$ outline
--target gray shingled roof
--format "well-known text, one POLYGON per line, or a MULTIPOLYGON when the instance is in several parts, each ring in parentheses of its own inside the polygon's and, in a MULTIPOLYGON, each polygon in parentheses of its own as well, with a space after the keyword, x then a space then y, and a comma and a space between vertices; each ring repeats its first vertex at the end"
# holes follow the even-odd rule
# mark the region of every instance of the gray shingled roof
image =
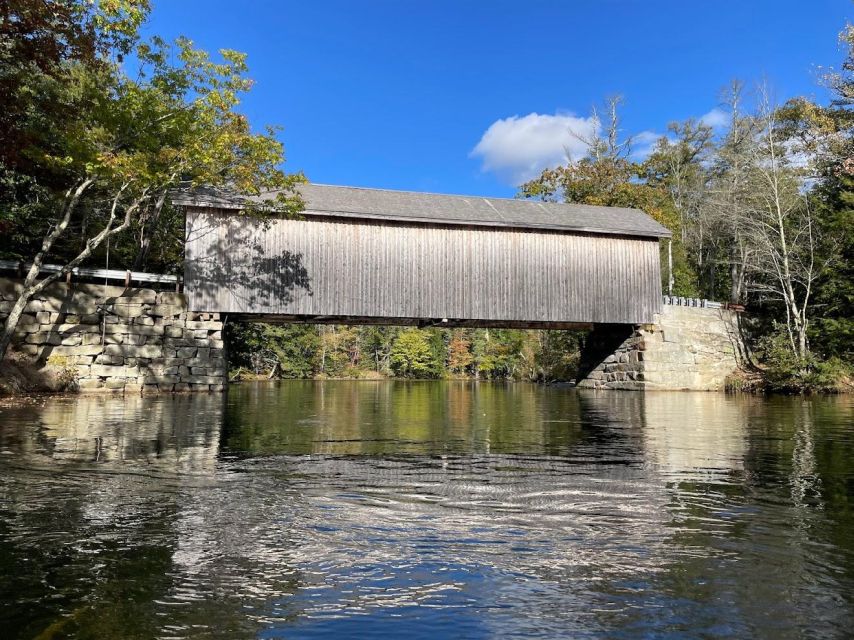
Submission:
MULTIPOLYGON (((316 215, 407 222, 576 231, 601 234, 652 237, 669 237, 672 232, 639 209, 571 204, 545 203, 529 200, 490 198, 312 184, 299 186, 299 191, 306 203, 304 216, 316 215)), ((245 198, 206 188, 198 188, 191 191, 176 192, 171 200, 178 205, 232 209, 241 209, 246 200, 257 202, 273 198, 273 193, 245 198)))

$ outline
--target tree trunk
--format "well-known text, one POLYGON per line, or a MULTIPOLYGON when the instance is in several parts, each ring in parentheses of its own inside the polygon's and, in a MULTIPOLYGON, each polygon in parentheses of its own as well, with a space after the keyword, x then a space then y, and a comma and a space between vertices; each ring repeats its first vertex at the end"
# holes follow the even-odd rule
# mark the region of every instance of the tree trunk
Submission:
POLYGON ((127 207, 122 223, 113 229, 120 198, 127 185, 118 190, 113 200, 110 212, 110 217, 104 229, 87 241, 83 250, 57 272, 38 280, 42 265, 54 242, 68 226, 72 214, 81 195, 95 180, 89 179, 80 182, 77 187, 69 190, 66 197, 67 201, 62 220, 48 234, 43 241, 41 249, 36 255, 24 281, 22 290, 14 304, 5 324, 3 334, 0 338, 0 363, 4 359, 24 309, 31 298, 62 277, 90 256, 94 250, 107 238, 123 231, 129 226, 131 217, 146 197, 145 192, 127 207))
POLYGON ((162 210, 165 203, 168 191, 164 190, 157 199, 152 212, 142 224, 140 243, 138 251, 133 265, 132 270, 136 271, 140 271, 144 270, 151 247, 152 236, 157 227, 162 210))
POLYGON ((30 298, 26 297, 22 294, 18 298, 14 304, 6 320, 2 337, 0 337, 0 362, 2 362, 8 349, 11 344, 13 336, 25 308, 30 298))

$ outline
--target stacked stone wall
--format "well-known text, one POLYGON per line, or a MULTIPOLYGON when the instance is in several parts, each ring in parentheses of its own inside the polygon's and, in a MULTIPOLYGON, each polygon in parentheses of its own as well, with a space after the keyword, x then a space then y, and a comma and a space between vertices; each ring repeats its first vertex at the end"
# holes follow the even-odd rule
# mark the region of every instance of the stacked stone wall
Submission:
POLYGON ((591 388, 641 390, 722 390, 728 376, 738 369, 739 357, 743 350, 736 313, 722 309, 685 307, 665 305, 661 313, 656 315, 654 324, 637 326, 597 326, 592 333, 582 357, 582 376, 578 386, 591 388))
MULTIPOLYGON (((80 391, 150 392, 193 391, 222 391, 226 382, 226 366, 223 337, 223 324, 218 313, 189 313, 184 295, 176 292, 86 284, 57 284, 48 287, 29 302, 21 319, 13 342, 13 350, 27 356, 39 365, 47 365, 67 371, 80 391)), ((20 282, 0 277, 0 321, 4 321, 21 288, 20 282)))

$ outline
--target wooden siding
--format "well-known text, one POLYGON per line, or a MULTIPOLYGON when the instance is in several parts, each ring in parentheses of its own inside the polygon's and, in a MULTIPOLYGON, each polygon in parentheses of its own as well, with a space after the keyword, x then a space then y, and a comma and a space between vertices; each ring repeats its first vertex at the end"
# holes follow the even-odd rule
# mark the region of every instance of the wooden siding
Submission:
POLYGON ((570 233, 391 223, 317 218, 263 222, 223 211, 190 208, 187 212, 187 232, 185 288, 191 310, 274 316, 313 316, 381 319, 414 318, 520 323, 649 323, 662 306, 658 239, 570 233))

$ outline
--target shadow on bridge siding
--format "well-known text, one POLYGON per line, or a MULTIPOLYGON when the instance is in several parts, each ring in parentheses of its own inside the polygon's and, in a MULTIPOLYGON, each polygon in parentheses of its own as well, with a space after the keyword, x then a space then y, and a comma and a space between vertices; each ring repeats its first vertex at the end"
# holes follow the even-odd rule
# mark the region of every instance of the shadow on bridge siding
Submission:
MULTIPOLYGON (((269 306, 274 299, 285 306, 293 301, 295 290, 302 289, 307 295, 312 296, 311 277, 304 264, 304 254, 283 250, 275 254, 263 241, 264 237, 254 233, 256 226, 243 224, 239 218, 227 225, 227 239, 219 232, 218 226, 204 226, 203 217, 196 217, 193 221, 188 220, 187 238, 204 246, 204 255, 192 256, 186 262, 185 280, 202 299, 219 300, 224 296, 237 301, 241 308, 248 309, 258 306, 269 306), (234 252, 234 246, 242 248, 238 254, 234 252), (262 281, 265 286, 257 286, 262 281)), ((221 309, 205 309, 205 311, 218 311, 221 309)))

